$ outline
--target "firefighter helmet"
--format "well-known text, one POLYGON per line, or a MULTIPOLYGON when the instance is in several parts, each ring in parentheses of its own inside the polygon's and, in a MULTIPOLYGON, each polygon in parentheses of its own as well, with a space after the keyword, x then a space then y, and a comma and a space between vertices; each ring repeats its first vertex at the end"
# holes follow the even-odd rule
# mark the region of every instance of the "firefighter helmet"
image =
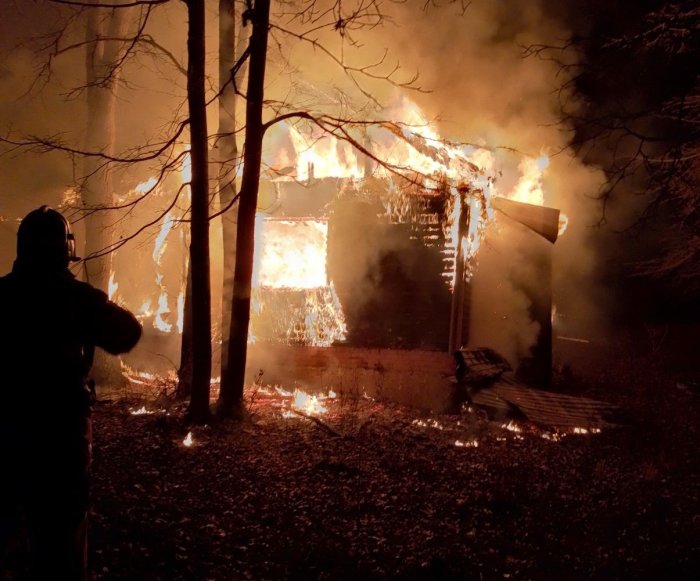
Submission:
POLYGON ((46 205, 30 212, 21 222, 17 234, 17 259, 23 262, 66 268, 70 262, 79 260, 75 254, 75 240, 69 222, 62 214, 46 205))

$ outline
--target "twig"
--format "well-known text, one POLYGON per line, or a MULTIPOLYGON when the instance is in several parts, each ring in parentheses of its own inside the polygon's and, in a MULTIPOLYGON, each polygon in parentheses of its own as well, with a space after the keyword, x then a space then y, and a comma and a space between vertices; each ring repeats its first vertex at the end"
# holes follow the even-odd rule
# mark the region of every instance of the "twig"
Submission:
POLYGON ((306 413, 302 411, 292 408, 291 411, 296 414, 307 419, 312 421, 335 437, 342 438, 346 436, 333 428, 318 418, 312 415, 306 413))

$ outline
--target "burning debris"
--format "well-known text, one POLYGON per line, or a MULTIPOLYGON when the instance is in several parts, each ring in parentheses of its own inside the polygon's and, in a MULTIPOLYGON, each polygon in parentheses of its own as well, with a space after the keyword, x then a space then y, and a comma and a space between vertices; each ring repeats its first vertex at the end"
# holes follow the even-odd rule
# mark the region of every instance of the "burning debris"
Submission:
POLYGON ((288 418, 297 417, 299 412, 313 416, 318 416, 327 414, 329 410, 323 402, 336 399, 336 394, 332 389, 326 394, 309 394, 302 390, 295 388, 293 392, 288 391, 279 386, 275 386, 273 390, 262 387, 258 388, 259 392, 269 396, 276 394, 282 398, 278 405, 283 408, 282 417, 288 418))
POLYGON ((455 352, 456 369, 457 401, 464 397, 469 405, 476 405, 488 411, 491 416, 509 418, 508 422, 502 424, 503 429, 520 434, 523 428, 513 420, 526 421, 545 426, 553 427, 574 434, 599 434, 602 428, 618 425, 617 419, 621 413, 617 406, 586 398, 572 396, 536 389, 517 382, 509 372, 511 368, 506 361, 491 349, 479 349, 473 350, 463 349, 455 352))

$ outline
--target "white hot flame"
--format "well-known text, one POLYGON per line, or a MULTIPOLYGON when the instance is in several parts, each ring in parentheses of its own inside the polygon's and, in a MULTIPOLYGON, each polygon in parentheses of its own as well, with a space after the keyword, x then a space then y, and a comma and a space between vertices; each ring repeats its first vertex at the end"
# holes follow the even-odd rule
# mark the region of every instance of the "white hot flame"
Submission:
POLYGON ((258 265, 256 287, 288 288, 301 289, 315 288, 327 285, 326 262, 328 227, 327 221, 309 221, 263 220, 257 233, 256 248, 260 248, 260 253, 256 257, 258 265))
POLYGON ((293 407, 310 415, 318 415, 327 413, 327 408, 321 404, 318 397, 314 395, 310 395, 298 389, 295 389, 294 394, 294 399, 292 405, 293 407))
POLYGON ((113 300, 115 296, 118 289, 119 285, 115 280, 115 274, 113 270, 110 275, 108 286, 108 296, 110 300, 113 300))
POLYGON ((163 315, 170 313, 170 309, 168 305, 168 298, 167 293, 163 287, 159 297, 158 306, 153 323, 154 327, 159 330, 168 333, 172 331, 172 325, 163 319, 163 315))
POLYGON ((507 197, 516 201, 537 205, 544 205, 543 178, 544 171, 549 166, 549 161, 548 157, 544 155, 538 158, 524 158, 520 163, 518 167, 521 174, 521 178, 511 193, 507 197))
POLYGON ((153 259, 155 263, 159 265, 161 259, 166 247, 166 240, 172 228, 174 221, 171 215, 168 215, 164 220, 159 233, 155 241, 153 253, 153 259))
POLYGON ((180 335, 183 333, 184 319, 184 308, 185 298, 184 293, 182 290, 178 296, 177 303, 177 317, 176 326, 180 335))

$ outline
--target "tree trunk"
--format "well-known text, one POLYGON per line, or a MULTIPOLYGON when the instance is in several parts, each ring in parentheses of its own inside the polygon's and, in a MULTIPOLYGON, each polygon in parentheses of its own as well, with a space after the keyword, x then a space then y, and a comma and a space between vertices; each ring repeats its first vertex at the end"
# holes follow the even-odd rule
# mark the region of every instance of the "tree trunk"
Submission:
POLYGON ((204 0, 187 0, 189 18, 188 35, 188 64, 187 85, 190 125, 192 179, 191 188, 191 234, 190 253, 192 316, 192 389, 189 410, 189 420, 195 423, 206 423, 210 418, 209 400, 211 371, 211 309, 209 243, 209 216, 208 141, 205 92, 205 19, 204 0))
POLYGON ((249 326, 254 247, 255 216, 259 186, 263 134, 262 116, 270 5, 270 0, 256 0, 252 16, 253 31, 250 42, 250 58, 246 110, 246 126, 243 171, 238 215, 234 285, 231 320, 231 337, 227 358, 227 379, 222 378, 219 412, 224 416, 233 416, 241 412, 247 354, 247 342, 249 326))
POLYGON ((183 309, 183 326, 181 342, 180 361, 178 372, 178 382, 176 394, 178 398, 185 399, 190 398, 192 393, 193 342, 192 315, 192 282, 190 265, 188 260, 186 278, 185 302, 183 309))
MULTIPOLYGON (((123 49, 123 43, 117 41, 97 40, 101 38, 124 38, 132 9, 113 10, 91 9, 88 13, 88 21, 86 29, 86 75, 87 125, 84 143, 85 151, 101 151, 107 155, 113 155, 115 148, 115 114, 120 68, 115 66, 123 49)), ((106 211, 90 212, 95 208, 112 206, 114 201, 114 187, 111 167, 96 157, 86 157, 83 166, 84 179, 81 186, 81 200, 86 209, 84 257, 101 252, 112 244, 114 233, 111 219, 107 219, 106 211)), ((95 354, 92 376, 98 384, 107 383, 115 387, 125 384, 118 357, 111 356, 98 349, 95 354)), ((85 277, 89 284, 107 292, 111 268, 111 254, 85 261, 85 277)))
POLYGON ((218 138, 217 143, 220 173, 219 178, 219 203, 221 209, 228 208, 222 215, 222 247, 223 253, 222 319, 221 372, 222 379, 228 372, 226 365, 228 354, 235 260, 236 238, 237 206, 232 205, 235 195, 234 167, 238 153, 235 133, 236 113, 236 94, 229 83, 236 58, 236 27, 235 0, 219 0, 219 86, 220 92, 218 112, 219 118, 218 138))
MULTIPOLYGON (((228 383, 228 349, 231 338, 231 316, 233 296, 236 249, 236 235, 238 211, 238 205, 234 203, 236 193, 234 175, 238 161, 238 150, 235 133, 237 95, 230 81, 237 60, 243 52, 247 37, 239 33, 235 10, 235 0, 219 0, 219 74, 220 84, 218 149, 220 166, 219 189, 219 200, 221 209, 228 208, 222 215, 223 266, 222 313, 221 376, 224 384, 228 383)), ((235 72, 235 81, 240 87, 240 80, 245 75, 247 59, 235 72)), ((222 407, 222 400, 220 391, 218 406, 222 407)))

